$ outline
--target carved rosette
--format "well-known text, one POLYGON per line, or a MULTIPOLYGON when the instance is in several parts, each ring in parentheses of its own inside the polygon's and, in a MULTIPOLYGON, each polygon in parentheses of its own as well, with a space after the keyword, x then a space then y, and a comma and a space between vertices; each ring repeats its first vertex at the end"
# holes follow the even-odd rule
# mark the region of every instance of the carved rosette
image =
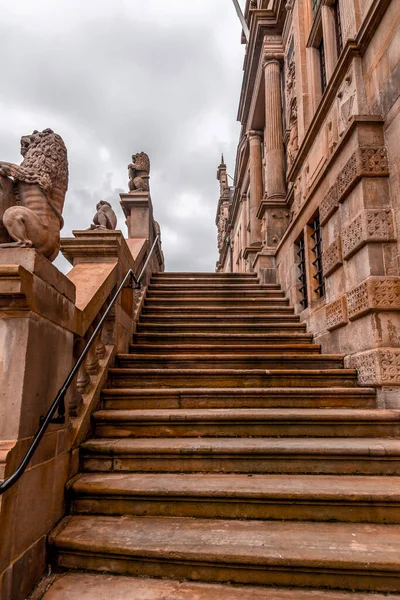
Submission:
POLYGON ((332 331, 347 324, 348 320, 347 303, 346 296, 342 296, 342 297, 326 306, 326 322, 328 331, 332 331))
POLYGON ((359 318, 365 314, 372 311, 400 311, 400 277, 394 277, 390 278, 373 276, 355 287, 347 294, 349 315, 350 320, 354 320, 359 318))
POLYGON ((345 366, 349 368, 353 368, 357 369, 358 375, 358 380, 361 385, 372 386, 396 386, 400 385, 400 348, 380 348, 347 357, 345 361, 345 366))
POLYGON ((342 246, 343 258, 347 260, 367 243, 372 242, 384 242, 395 241, 395 236, 393 211, 389 209, 386 210, 373 209, 362 211, 348 226, 343 232, 341 237, 342 241, 342 246))
POLYGON ((341 241, 339 237, 323 252, 323 271, 325 276, 328 277, 343 264, 342 253, 341 241))

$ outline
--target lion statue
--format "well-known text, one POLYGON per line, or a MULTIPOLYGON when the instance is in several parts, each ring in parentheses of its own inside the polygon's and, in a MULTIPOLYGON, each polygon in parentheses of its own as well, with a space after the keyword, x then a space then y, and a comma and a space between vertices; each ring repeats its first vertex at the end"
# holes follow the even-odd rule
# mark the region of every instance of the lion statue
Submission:
POLYGON ((63 226, 62 212, 68 184, 68 164, 66 147, 61 137, 49 128, 41 132, 35 131, 30 135, 21 137, 21 154, 24 158, 20 165, 0 161, 0 217, 12 241, 1 243, 0 247, 10 247, 35 248, 51 261, 55 259, 59 251, 60 243, 60 230, 63 226), (7 206, 2 214, 1 208, 7 206))
POLYGON ((128 165, 129 181, 129 191, 149 191, 150 160, 147 154, 143 152, 133 155, 132 156, 132 163, 128 165))

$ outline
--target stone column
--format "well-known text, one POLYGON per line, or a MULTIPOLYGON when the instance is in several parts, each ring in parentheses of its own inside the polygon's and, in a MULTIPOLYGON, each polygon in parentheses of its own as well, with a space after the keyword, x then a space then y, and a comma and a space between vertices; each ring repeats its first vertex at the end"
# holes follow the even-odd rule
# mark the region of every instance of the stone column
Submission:
POLYGON ((249 209, 250 227, 249 246, 261 245, 261 222, 257 215, 263 195, 262 174, 262 152, 261 148, 262 138, 262 133, 258 131, 249 131, 250 160, 250 190, 249 209))
POLYGON ((268 200, 283 199, 286 197, 285 165, 284 154, 281 87, 280 62, 276 59, 266 58, 263 63, 265 78, 265 86, 266 134, 265 138, 266 146, 266 190, 268 200))

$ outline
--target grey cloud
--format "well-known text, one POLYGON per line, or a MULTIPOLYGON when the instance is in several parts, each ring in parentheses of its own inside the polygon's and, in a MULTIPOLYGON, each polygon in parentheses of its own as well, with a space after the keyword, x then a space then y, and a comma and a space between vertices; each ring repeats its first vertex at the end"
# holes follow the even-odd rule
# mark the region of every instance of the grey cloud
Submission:
MULTIPOLYGON (((70 164, 70 185, 64 212, 66 225, 63 234, 89 226, 99 196, 112 202, 124 231, 124 218, 119 207, 119 192, 127 188, 127 165, 133 152, 144 150, 151 156, 151 189, 156 218, 161 223, 167 267, 171 270, 214 270, 216 256, 216 230, 214 221, 218 190, 215 174, 222 150, 232 172, 239 128, 235 122, 241 77, 242 51, 240 44, 240 28, 230 0, 151 1, 111 2, 87 0, 81 15, 78 2, 57 1, 58 11, 42 0, 38 4, 31 28, 25 21, 23 31, 13 13, 0 24, 0 50, 7 58, 2 75, 0 106, 13 106, 20 116, 15 119, 15 133, 11 133, 9 125, 0 124, 0 159, 18 160, 18 142, 20 135, 28 132, 17 128, 31 124, 30 129, 51 126, 62 135, 68 147, 70 164), (167 3, 170 9, 164 20, 156 11, 165 13, 167 3), (37 26, 47 16, 45 25, 37 26)), ((29 0, 19 0, 20 13, 27 7, 29 0)))

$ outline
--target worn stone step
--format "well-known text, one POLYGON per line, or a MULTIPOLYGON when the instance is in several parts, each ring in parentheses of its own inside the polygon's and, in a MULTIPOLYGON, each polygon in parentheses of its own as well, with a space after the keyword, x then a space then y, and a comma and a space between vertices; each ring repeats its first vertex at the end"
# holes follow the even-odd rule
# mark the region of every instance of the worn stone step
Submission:
MULTIPOLYGON (((388 600, 388 595, 361 593, 352 593, 350 597, 346 592, 324 590, 272 588, 268 587, 235 585, 213 584, 177 581, 165 579, 148 579, 102 574, 79 572, 60 574, 44 596, 43 600, 178 600, 388 600)), ((390 595, 390 600, 400 600, 400 595, 390 595)))
POLYGON ((203 310, 209 306, 214 308, 223 307, 230 307, 234 301, 239 309, 251 304, 253 308, 272 308, 289 307, 289 299, 282 297, 251 297, 249 298, 241 297, 233 299, 228 294, 228 297, 223 297, 219 294, 214 297, 212 296, 202 297, 194 296, 186 297, 180 296, 168 298, 164 297, 146 296, 144 303, 144 307, 152 307, 169 306, 173 307, 188 306, 203 310))
POLYGON ((264 344, 298 344, 311 343, 313 338, 312 334, 305 333, 298 333, 294 331, 282 333, 256 332, 258 333, 205 333, 207 332, 197 333, 188 332, 182 333, 170 333, 166 332, 158 333, 134 333, 134 342, 141 344, 176 344, 225 345, 236 345, 241 344, 245 345, 264 344))
POLYGON ((264 315, 233 314, 229 315, 225 312, 218 315, 212 313, 204 312, 189 315, 176 313, 170 314, 142 314, 139 323, 143 325, 149 324, 153 326, 159 324, 163 326, 168 325, 183 325, 190 327, 194 325, 199 326, 211 323, 220 327, 224 326, 228 328, 238 325, 247 326, 259 326, 280 323, 288 324, 289 323, 299 323, 300 319, 298 315, 275 313, 264 315))
POLYGON ((117 438, 122 437, 257 437, 370 437, 395 437, 400 435, 400 412, 387 410, 317 409, 192 409, 110 410, 99 410, 93 414, 96 428, 95 433, 97 437, 117 438))
POLYGON ((102 389, 102 409, 108 409, 199 408, 285 408, 376 408, 376 402, 375 390, 371 388, 335 388, 177 388, 151 389, 142 388, 132 389, 120 388, 102 389))
POLYGON ((238 387, 246 388, 251 387, 280 387, 284 386, 291 387, 353 387, 357 385, 356 373, 355 369, 322 369, 318 370, 282 369, 269 370, 263 369, 256 370, 234 369, 161 369, 133 369, 111 368, 109 372, 109 380, 111 387, 153 387, 238 387))
POLYGON ((186 301, 191 299, 198 300, 206 299, 211 300, 226 299, 232 302, 233 299, 244 299, 248 301, 252 299, 259 299, 263 300, 276 299, 282 300, 285 299, 285 294, 283 291, 271 289, 260 289, 260 286, 255 286, 257 289, 248 289, 248 286, 243 286, 243 289, 216 289, 211 285, 209 289, 201 290, 190 289, 174 290, 169 290, 153 289, 147 293, 148 298, 160 300, 164 301, 168 299, 175 300, 180 300, 184 299, 186 301))
POLYGON ((289 475, 186 474, 84 473, 70 483, 69 489, 73 513, 92 514, 206 518, 263 519, 357 522, 400 523, 400 488, 398 478, 388 477, 301 475, 289 475))
POLYGON ((256 273, 227 273, 205 272, 168 272, 156 273, 151 276, 158 279, 167 279, 184 278, 185 280, 190 279, 197 279, 205 277, 212 279, 222 279, 226 280, 233 279, 246 279, 250 280, 255 279, 258 277, 256 273))
POLYGON ((241 354, 250 355, 267 355, 281 353, 286 355, 291 354, 303 354, 318 356, 321 354, 321 346, 316 344, 244 344, 232 344, 228 345, 216 344, 213 345, 209 344, 177 344, 169 345, 165 344, 161 346, 158 344, 137 344, 130 344, 130 352, 134 354, 144 354, 148 355, 167 354, 170 356, 180 354, 196 355, 201 354, 213 355, 218 354, 233 354, 237 355, 241 354))
POLYGON ((356 523, 325 523, 196 519, 181 518, 86 516, 77 515, 66 519, 50 537, 57 566, 65 568, 103 571, 141 576, 185 578, 204 581, 308 587, 329 587, 358 590, 390 592, 400 590, 400 525, 375 525, 356 523))
POLYGON ((343 355, 301 354, 265 354, 261 355, 253 354, 215 354, 181 354, 181 355, 161 353, 161 349, 159 355, 138 353, 122 354, 118 355, 117 360, 118 366, 122 368, 138 368, 177 369, 181 368, 190 369, 202 368, 223 369, 324 369, 339 369, 343 367, 343 355))
MULTIPOLYGON (((289 306, 282 306, 278 308, 267 306, 260 308, 254 308, 254 305, 243 305, 212 306, 198 307, 195 313, 196 317, 205 317, 206 315, 218 317, 221 316, 226 316, 227 311, 230 316, 238 315, 253 318, 259 318, 268 317, 272 314, 281 317, 289 315, 294 315, 294 309, 289 306)), ((193 316, 193 307, 180 305, 179 307, 171 306, 157 305, 153 307, 148 307, 144 306, 141 314, 144 316, 164 316, 167 318, 175 316, 193 316)))
POLYGON ((214 292, 215 290, 228 292, 235 291, 243 291, 247 292, 254 291, 263 291, 283 293, 280 286, 275 285, 273 286, 260 284, 256 282, 252 283, 248 282, 244 283, 238 282, 220 282, 216 281, 204 282, 200 281, 194 282, 184 282, 180 283, 176 282, 171 283, 169 282, 151 281, 148 287, 148 293, 151 294, 155 291, 170 292, 193 291, 194 293, 208 291, 214 292))
POLYGON ((81 454, 84 470, 94 472, 160 472, 183 473, 198 472, 221 473, 295 473, 377 475, 400 475, 400 440, 381 438, 201 438, 98 439, 94 438, 81 445, 81 454))
MULTIPOLYGON (((214 334, 220 332, 225 332, 228 328, 227 324, 218 322, 213 323, 201 322, 192 324, 190 321, 186 321, 177 323, 144 323, 140 320, 137 325, 137 333, 179 333, 183 334, 190 333, 207 333, 214 334)), ((232 322, 229 326, 230 333, 265 333, 289 333, 293 332, 300 333, 306 332, 306 328, 305 324, 285 322, 257 323, 238 323, 232 322)))

